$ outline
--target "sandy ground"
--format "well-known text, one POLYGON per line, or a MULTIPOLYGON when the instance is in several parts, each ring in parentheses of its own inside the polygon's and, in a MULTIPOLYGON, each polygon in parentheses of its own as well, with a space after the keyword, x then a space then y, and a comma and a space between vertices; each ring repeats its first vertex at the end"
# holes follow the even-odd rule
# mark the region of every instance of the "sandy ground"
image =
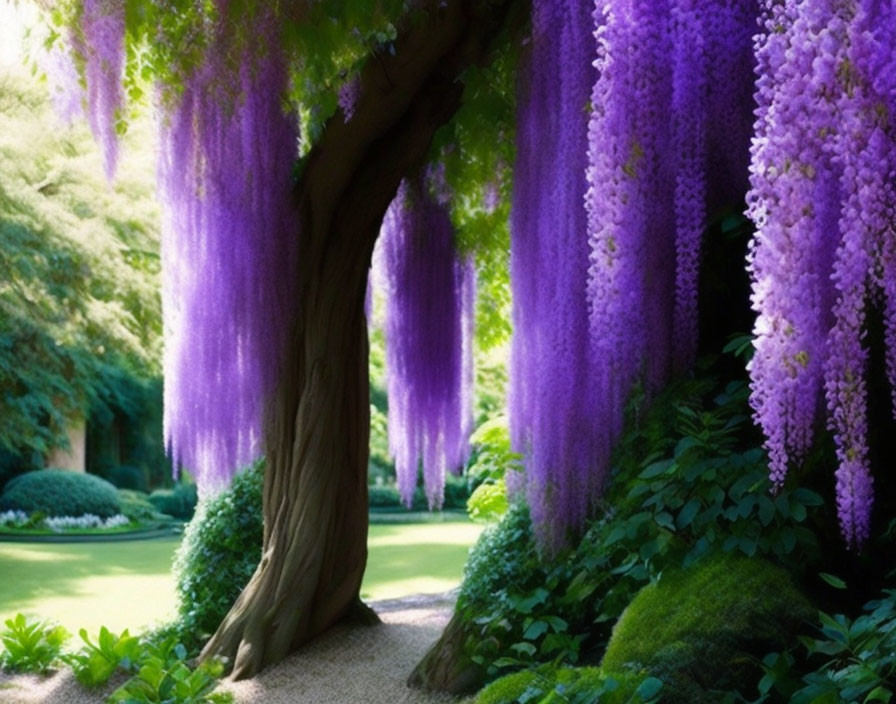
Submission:
MULTIPOLYGON (((459 701, 449 696, 425 694, 409 689, 405 682, 414 665, 437 638, 450 616, 455 594, 419 596, 370 603, 384 623, 374 626, 338 626, 306 647, 252 680, 225 684, 221 688, 234 693, 237 704, 445 704, 459 701)), ((0 675, 0 703, 5 704, 100 704, 114 686, 95 692, 87 692, 76 682, 69 671, 63 670, 49 677, 0 675)))

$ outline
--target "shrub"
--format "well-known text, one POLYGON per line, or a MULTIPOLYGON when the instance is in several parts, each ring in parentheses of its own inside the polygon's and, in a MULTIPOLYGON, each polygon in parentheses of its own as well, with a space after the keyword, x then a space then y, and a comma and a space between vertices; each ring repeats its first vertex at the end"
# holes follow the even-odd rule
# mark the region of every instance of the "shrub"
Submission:
POLYGON ((17 510, 30 514, 39 512, 51 517, 58 516, 79 516, 90 514, 106 519, 120 513, 119 497, 115 487, 97 476, 61 470, 50 469, 31 472, 19 476, 8 483, 0 500, 0 511, 17 510))
POLYGON ((392 509, 396 510, 402 507, 400 495, 397 488, 393 486, 368 486, 369 505, 372 510, 381 509, 392 509))
MULTIPOLYGON (((372 485, 368 487, 369 504, 370 510, 374 512, 397 512, 408 510, 402 501, 398 489, 393 485, 372 485)), ((449 474, 446 477, 443 509, 464 509, 470 494, 466 479, 449 474)), ((418 486, 415 490, 412 501, 411 510, 422 511, 428 510, 428 503, 423 488, 418 486)))
POLYGON ((486 677, 558 659, 571 664, 599 659, 610 636, 610 628, 639 590, 663 571, 689 566, 713 551, 771 557, 794 565, 797 571, 817 557, 818 549, 813 532, 803 525, 820 508, 821 498, 810 490, 784 488, 770 499, 765 455, 752 445, 747 386, 734 382, 719 390, 711 378, 675 383, 655 399, 647 415, 637 413, 637 401, 630 405, 630 416, 636 417, 621 440, 605 513, 593 520, 578 545, 541 559, 536 548, 526 509, 513 506, 501 522, 485 531, 471 553, 457 607, 467 623, 466 656, 483 668, 486 677))
POLYGON ((466 477, 451 474, 447 474, 446 478, 444 494, 443 509, 460 510, 465 510, 467 501, 470 496, 470 490, 466 477))
POLYGON ((599 668, 590 667, 578 668, 565 668, 543 667, 535 670, 525 670, 498 679, 479 693, 475 704, 540 704, 548 702, 570 704, 644 704, 657 701, 663 682, 639 673, 608 674, 599 668))
POLYGON ((176 554, 174 567, 179 603, 178 632, 189 645, 197 644, 208 634, 215 630, 253 573, 260 559, 263 534, 262 498, 263 482, 263 463, 258 463, 237 475, 226 490, 202 502, 193 519, 186 528, 184 539, 176 554))
POLYGON ((137 491, 125 489, 119 489, 118 493, 121 509, 121 513, 132 521, 139 522, 145 522, 153 519, 159 513, 147 494, 137 491))
POLYGON ((666 572, 659 581, 642 589, 629 605, 615 626, 601 666, 610 671, 645 670, 667 683, 664 701, 687 704, 720 702, 719 692, 735 690, 747 683, 758 683, 761 673, 757 666, 758 658, 775 647, 786 647, 814 614, 811 606, 795 587, 785 571, 761 559, 749 559, 729 554, 713 554, 689 569, 666 572))
POLYGON ((39 621, 30 621, 21 613, 5 622, 6 630, 0 632, 0 639, 5 649, 0 655, 0 664, 6 669, 14 671, 45 673, 53 667, 60 658, 62 646, 69 637, 68 632, 61 626, 51 626, 39 621))
POLYGON ((120 489, 125 489, 143 492, 147 491, 147 484, 145 474, 142 469, 133 466, 125 465, 110 468, 105 474, 106 478, 115 486, 120 489))
POLYGON ((190 520, 194 514, 198 500, 196 486, 192 484, 178 484, 172 489, 159 489, 152 492, 149 496, 149 500, 158 512, 186 521, 190 520))

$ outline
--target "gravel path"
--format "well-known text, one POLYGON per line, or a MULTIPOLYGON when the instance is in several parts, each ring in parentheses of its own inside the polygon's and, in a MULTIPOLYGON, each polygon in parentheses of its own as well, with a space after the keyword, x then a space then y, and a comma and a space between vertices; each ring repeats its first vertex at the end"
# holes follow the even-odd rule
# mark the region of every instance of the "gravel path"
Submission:
MULTIPOLYGON (((223 685, 222 689, 234 693, 237 704, 446 704, 458 701, 450 696, 425 694, 407 688, 405 681, 415 664, 439 635, 449 618, 456 593, 423 595, 370 603, 384 623, 373 626, 337 626, 295 654, 251 680, 223 685)), ((12 677, 0 674, 0 702, 7 704, 99 704, 113 687, 90 693, 79 686, 69 671, 64 670, 46 678, 23 675, 12 677)))

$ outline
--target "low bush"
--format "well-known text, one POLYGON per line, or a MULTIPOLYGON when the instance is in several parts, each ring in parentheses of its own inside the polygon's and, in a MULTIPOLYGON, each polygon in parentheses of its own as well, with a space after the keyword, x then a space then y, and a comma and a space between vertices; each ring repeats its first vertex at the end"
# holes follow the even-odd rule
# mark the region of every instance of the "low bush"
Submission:
POLYGON ((112 484, 94 475, 53 469, 30 472, 19 476, 7 484, 0 499, 0 511, 22 511, 30 515, 39 512, 49 517, 68 516, 75 517, 90 514, 106 519, 119 514, 121 510, 118 493, 112 484))
POLYGON ((385 485, 377 486, 375 485, 368 488, 369 505, 371 510, 381 510, 385 509, 392 510, 397 510, 402 508, 401 498, 397 488, 393 486, 385 485))
POLYGON ((590 667, 576 668, 547 666, 532 670, 526 670, 502 677, 483 689, 476 698, 475 704, 647 704, 657 701, 663 685, 661 681, 639 673, 608 674, 599 668, 590 667))
MULTIPOLYGON (((423 488, 418 486, 415 490, 410 509, 403 504, 398 489, 393 485, 372 485, 368 487, 369 507, 372 512, 398 512, 406 510, 421 511, 429 510, 428 503, 423 488)), ((444 497, 442 510, 464 510, 470 493, 466 478, 448 474, 446 478, 444 497)))
POLYGON ((160 513, 149 499, 149 496, 143 492, 125 489, 119 489, 118 493, 121 509, 121 513, 134 522, 146 522, 154 519, 160 513))
POLYGON ((262 497, 263 481, 263 463, 258 463, 237 475, 226 490, 202 502, 193 519, 186 527, 183 541, 177 552, 174 565, 179 603, 178 634, 190 646, 198 644, 218 626, 253 573, 260 559, 263 533, 262 497))
POLYGON ((224 671, 224 665, 218 660, 209 660, 192 669, 187 662, 187 650, 172 637, 157 643, 144 642, 138 657, 138 669, 136 674, 110 695, 107 701, 112 704, 230 704, 234 697, 228 693, 217 693, 213 691, 224 671))
POLYGON ((13 618, 5 621, 6 629, 0 633, 0 641, 3 645, 3 650, 0 654, 0 666, 10 671, 44 673, 53 668, 60 659, 62 647, 71 635, 61 626, 53 626, 40 621, 30 621, 21 612, 13 618))
POLYGON ((147 483, 145 474, 143 470, 137 467, 128 465, 115 466, 105 471, 105 478, 117 488, 137 491, 146 492, 147 488, 147 483))
POLYGON ((192 484, 177 484, 173 489, 159 489, 152 492, 149 496, 149 500, 158 512, 181 520, 188 521, 193 517, 198 500, 196 486, 192 484))
POLYGON ((722 553, 710 555, 688 569, 665 572, 660 580, 642 589, 628 606, 615 626, 602 663, 605 669, 616 672, 646 670, 666 683, 665 701, 675 704, 715 704, 723 700, 723 693, 758 684, 762 673, 758 666, 759 657, 776 647, 786 647, 807 625, 814 614, 810 604, 794 586, 788 573, 764 560, 722 553))

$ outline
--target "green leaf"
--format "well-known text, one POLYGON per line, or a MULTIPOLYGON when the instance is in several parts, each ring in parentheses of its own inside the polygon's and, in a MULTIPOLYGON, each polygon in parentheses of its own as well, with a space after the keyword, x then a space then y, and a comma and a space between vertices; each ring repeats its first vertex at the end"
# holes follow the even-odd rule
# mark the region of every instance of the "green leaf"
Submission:
POLYGON ((836 576, 828 573, 820 573, 819 576, 827 583, 833 587, 837 589, 843 590, 847 589, 847 584, 843 580, 836 576))
POLYGON ((663 683, 660 679, 653 677, 647 677, 639 686, 636 691, 636 694, 646 701, 656 697, 663 687, 663 683))

